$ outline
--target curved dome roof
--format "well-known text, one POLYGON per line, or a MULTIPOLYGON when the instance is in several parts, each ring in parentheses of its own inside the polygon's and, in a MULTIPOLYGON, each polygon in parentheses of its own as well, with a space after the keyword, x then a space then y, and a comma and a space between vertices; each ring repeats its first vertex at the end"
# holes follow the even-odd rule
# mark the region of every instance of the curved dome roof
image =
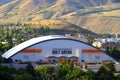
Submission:
POLYGON ((11 57, 11 56, 20 51, 28 47, 29 46, 30 46, 39 42, 41 42, 47 40, 61 38, 66 38, 64 36, 60 35, 51 35, 49 36, 44 36, 31 39, 20 44, 14 47, 3 54, 2 57, 7 58, 11 57))

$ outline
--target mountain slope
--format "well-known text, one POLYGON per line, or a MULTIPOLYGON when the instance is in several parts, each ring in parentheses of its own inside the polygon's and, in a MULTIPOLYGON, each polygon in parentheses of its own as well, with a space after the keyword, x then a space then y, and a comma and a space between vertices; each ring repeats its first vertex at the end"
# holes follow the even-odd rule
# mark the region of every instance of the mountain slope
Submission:
POLYGON ((80 34, 78 33, 86 35, 90 34, 95 36, 99 36, 98 35, 90 31, 89 31, 86 29, 81 28, 81 27, 74 24, 72 24, 66 21, 56 20, 40 20, 42 21, 32 22, 25 22, 22 24, 27 24, 36 25, 37 27, 37 24, 39 28, 39 25, 44 26, 44 27, 49 26, 50 30, 54 30, 52 31, 58 34, 75 34, 73 35, 78 34, 80 34))
MULTIPOLYGON (((23 22, 27 22, 31 21, 35 22, 43 20, 49 20, 53 19, 65 20, 80 27, 82 27, 91 31, 93 31, 97 33, 108 33, 113 32, 111 33, 116 33, 116 29, 117 31, 119 29, 120 13, 120 0, 12 0, 14 1, 6 0, 9 2, 2 1, 7 4, 5 4, 0 6, 0 23, 14 23, 18 22, 22 23, 23 22), (112 25, 116 26, 115 27, 115 28, 112 29, 114 30, 110 30, 112 25), (101 28, 99 29, 98 30, 98 25, 101 28), (106 29, 103 27, 106 26, 106 29), (95 21, 97 22, 94 22, 95 21)), ((0 4, 2 4, 1 1, 0 4)))
POLYGON ((97 6, 110 4, 115 3, 120 1, 118 0, 13 0, 13 1, 1 6, 0 9, 0 16, 1 20, 0 21, 5 22, 11 21, 12 22, 18 22, 23 21, 21 22, 28 21, 35 21, 43 19, 57 19, 62 16, 73 12, 78 11, 82 9, 86 9, 91 7, 95 7, 97 6))
POLYGON ((120 18, 113 18, 109 17, 111 18, 107 17, 75 17, 70 19, 69 18, 69 22, 70 22, 79 26, 81 26, 81 27, 89 30, 96 33, 102 33, 102 34, 106 33, 115 34, 119 34, 120 32, 120 26, 119 28, 120 24, 120 18))
POLYGON ((119 28, 120 30, 119 24, 120 26, 120 4, 114 4, 112 5, 102 6, 91 8, 93 9, 86 9, 74 12, 73 13, 62 16, 62 18, 63 18, 69 22, 70 22, 77 25, 94 32, 97 33, 104 33, 102 34, 107 33, 116 34, 120 33, 119 28))
POLYGON ((3 5, 12 1, 14 0, 0 0, 0 5, 3 5))

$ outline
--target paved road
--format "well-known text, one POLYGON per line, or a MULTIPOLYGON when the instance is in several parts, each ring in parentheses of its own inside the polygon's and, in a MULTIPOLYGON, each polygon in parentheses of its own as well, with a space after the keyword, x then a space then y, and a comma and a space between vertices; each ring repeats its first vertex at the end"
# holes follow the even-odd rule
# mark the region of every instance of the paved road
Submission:
POLYGON ((91 70, 97 72, 101 66, 100 64, 95 64, 97 65, 88 65, 88 68, 86 69, 91 70))
MULTIPOLYGON (((14 63, 4 63, 0 65, 5 66, 7 66, 12 67, 12 66, 16 68, 17 69, 21 68, 25 68, 26 66, 26 64, 22 64, 14 63)), ((93 70, 93 71, 97 72, 101 66, 101 64, 91 65, 89 64, 87 69, 89 70, 93 70)), ((115 64, 115 67, 116 71, 120 71, 120 64, 115 64)), ((52 64, 48 64, 44 65, 38 65, 41 66, 52 66, 55 67, 60 65, 52 64)), ((31 64, 35 67, 38 66, 34 63, 31 64)), ((80 66, 77 66, 77 68, 80 68, 80 66)))
MULTIPOLYGON (((101 66, 100 64, 95 64, 97 65, 88 65, 88 70, 92 70, 96 72, 98 71, 101 66)), ((120 64, 114 64, 115 66, 116 71, 120 71, 120 64)))
POLYGON ((17 69, 21 68, 25 68, 26 66, 26 64, 22 64, 14 63, 2 63, 1 65, 3 66, 14 67, 17 69))

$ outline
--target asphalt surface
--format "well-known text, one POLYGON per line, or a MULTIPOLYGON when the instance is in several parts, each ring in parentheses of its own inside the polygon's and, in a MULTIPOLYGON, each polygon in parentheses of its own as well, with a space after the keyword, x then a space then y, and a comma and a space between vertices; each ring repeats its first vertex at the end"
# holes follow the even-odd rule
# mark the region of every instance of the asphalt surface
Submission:
MULTIPOLYGON (((0 64, 1 65, 3 66, 14 67, 17 69, 21 68, 25 68, 26 66, 26 64, 22 64, 14 63, 4 63, 0 64)), ((101 64, 91 64, 93 65, 88 64, 87 70, 91 70, 97 72, 101 66, 101 64)), ((57 64, 49 64, 41 65, 37 65, 34 63, 31 64, 35 67, 38 66, 51 66, 56 67, 60 65, 57 64)), ((120 71, 120 64, 114 64, 115 66, 116 71, 120 71)), ((79 68, 81 67, 79 66, 75 66, 78 68, 79 68)), ((82 69, 84 70, 84 68, 80 68, 82 69)))

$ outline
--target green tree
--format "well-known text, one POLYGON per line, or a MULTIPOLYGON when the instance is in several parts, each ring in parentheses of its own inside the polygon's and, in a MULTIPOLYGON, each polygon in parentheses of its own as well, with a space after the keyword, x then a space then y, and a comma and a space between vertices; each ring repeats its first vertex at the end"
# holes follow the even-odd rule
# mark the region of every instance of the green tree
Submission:
POLYGON ((7 40, 9 47, 10 48, 12 48, 13 47, 13 43, 12 38, 10 35, 6 40, 7 40))
POLYGON ((115 76, 115 80, 120 80, 120 74, 119 74, 115 76))
POLYGON ((32 76, 36 77, 36 73, 34 69, 34 68, 30 62, 28 62, 26 67, 26 71, 27 73, 32 75, 32 76))
POLYGON ((15 74, 16 73, 16 69, 12 67, 2 66, 0 66, 0 80, 14 80, 13 74, 15 74))
POLYGON ((14 79, 13 76, 8 73, 9 72, 4 71, 0 71, 0 80, 13 80, 14 79))
POLYGON ((96 76, 96 73, 90 70, 89 70, 85 72, 85 80, 98 80, 98 76, 96 76))
POLYGON ((105 80, 111 80, 115 78, 113 73, 115 72, 115 68, 112 62, 110 61, 106 63, 103 63, 101 67, 97 73, 97 75, 98 75, 100 80, 102 79, 105 80))
POLYGON ((26 70, 22 68, 19 68, 16 72, 16 74, 22 74, 26 73, 26 70))
POLYGON ((0 52, 0 63, 2 63, 2 54, 0 52))
POLYGON ((34 80, 33 76, 31 74, 26 73, 19 75, 18 73, 15 77, 14 80, 34 80))
POLYGON ((59 68, 57 69, 56 73, 57 79, 62 80, 66 79, 66 76, 70 70, 70 65, 68 64, 64 64, 66 65, 63 65, 59 68))
POLYGON ((84 76, 84 72, 82 70, 78 69, 74 69, 74 70, 71 71, 71 69, 69 72, 66 76, 66 80, 73 80, 77 78, 78 79, 80 79, 80 76, 84 76))
POLYGON ((11 48, 9 44, 4 44, 2 47, 2 49, 4 52, 10 49, 11 48))
POLYGON ((92 44, 95 40, 94 37, 88 36, 87 38, 87 42, 92 45, 92 44))
POLYGON ((17 38, 19 39, 16 41, 16 45, 17 44, 23 43, 22 42, 21 38, 17 38))
POLYGON ((50 80, 55 78, 54 75, 54 68, 49 66, 45 66, 41 67, 39 66, 40 67, 36 67, 36 69, 35 69, 37 73, 38 76, 39 74, 39 79, 40 79, 43 80, 41 79, 50 80))

